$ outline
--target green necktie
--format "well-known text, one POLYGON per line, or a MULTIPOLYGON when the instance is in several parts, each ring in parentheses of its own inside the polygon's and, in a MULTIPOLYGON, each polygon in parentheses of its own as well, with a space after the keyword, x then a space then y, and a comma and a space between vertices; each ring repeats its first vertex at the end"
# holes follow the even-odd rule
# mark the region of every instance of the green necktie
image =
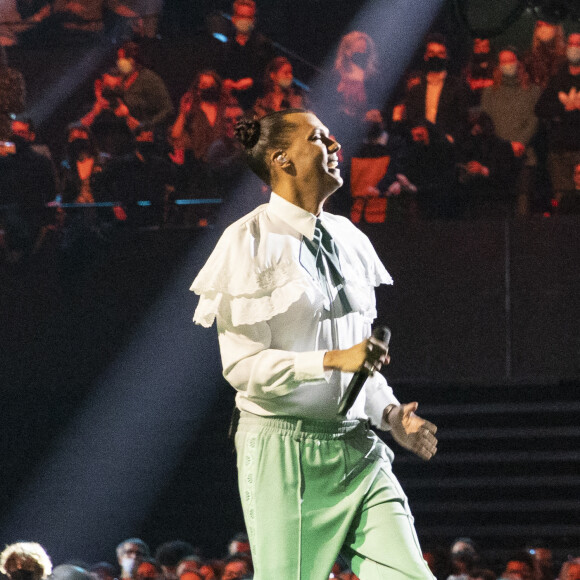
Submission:
POLYGON ((344 289, 345 280, 342 274, 337 247, 332 237, 317 218, 312 242, 307 237, 302 238, 305 245, 315 258, 318 276, 323 286, 325 286, 327 281, 327 272, 330 277, 328 281, 338 290, 338 294, 344 314, 352 311, 344 289))

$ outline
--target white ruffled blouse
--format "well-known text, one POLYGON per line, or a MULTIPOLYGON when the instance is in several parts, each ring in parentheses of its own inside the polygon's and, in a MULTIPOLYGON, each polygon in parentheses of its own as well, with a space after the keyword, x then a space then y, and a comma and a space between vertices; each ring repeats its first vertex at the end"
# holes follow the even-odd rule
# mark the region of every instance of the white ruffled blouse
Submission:
MULTIPOLYGON (((265 416, 291 416, 323 420, 336 419, 339 401, 353 374, 322 369, 325 351, 348 348, 370 336, 371 323, 376 318, 375 287, 381 284, 392 284, 392 280, 366 236, 345 218, 323 212, 318 216, 336 243, 351 312, 333 317, 335 289, 323 289, 317 275, 305 268, 303 236, 312 239, 316 220, 315 216, 273 193, 269 203, 262 205, 227 228, 190 289, 201 296, 193 318, 196 323, 209 328, 216 318, 224 376, 237 391, 236 404, 242 410, 265 416)), ((382 413, 387 404, 398 403, 382 374, 377 373, 366 381, 363 391, 348 414, 348 418, 370 418, 375 425, 386 428, 382 421, 382 413)))

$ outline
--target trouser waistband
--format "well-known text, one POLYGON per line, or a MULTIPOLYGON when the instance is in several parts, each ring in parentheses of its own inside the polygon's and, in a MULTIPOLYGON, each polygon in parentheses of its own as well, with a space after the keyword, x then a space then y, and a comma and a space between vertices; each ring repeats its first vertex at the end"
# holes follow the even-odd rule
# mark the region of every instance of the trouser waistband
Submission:
POLYGON ((282 434, 291 434, 295 440, 310 438, 314 439, 329 440, 347 437, 359 432, 368 430, 368 420, 341 420, 333 421, 306 419, 302 419, 295 417, 265 417, 241 411, 238 429, 243 430, 259 429, 263 431, 282 434))

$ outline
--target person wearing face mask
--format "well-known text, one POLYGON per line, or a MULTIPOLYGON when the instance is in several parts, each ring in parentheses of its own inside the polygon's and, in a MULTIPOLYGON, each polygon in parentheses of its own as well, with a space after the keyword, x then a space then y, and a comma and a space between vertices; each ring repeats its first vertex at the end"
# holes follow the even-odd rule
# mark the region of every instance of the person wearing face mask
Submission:
POLYGON ((175 146, 191 152, 196 160, 207 161, 207 152, 209 147, 213 142, 224 134, 225 126, 223 117, 225 106, 225 98, 222 79, 214 70, 203 70, 196 76, 189 89, 181 98, 178 117, 171 128, 171 138, 175 146))
POLYGON ((494 59, 491 49, 490 40, 486 38, 474 38, 472 52, 470 59, 464 71, 463 76, 464 80, 471 90, 471 101, 470 103, 472 107, 479 106, 483 90, 493 84, 494 59))
POLYGON ((214 51, 217 56, 215 67, 220 76, 224 79, 224 90, 236 98, 244 110, 250 109, 258 97, 263 93, 262 80, 266 66, 275 56, 272 44, 269 40, 256 30, 257 12, 255 0, 234 0, 232 8, 231 29, 226 43, 216 42, 214 51))
POLYGON ((567 62, 561 69, 557 75, 551 78, 547 86, 542 93, 535 107, 535 113, 546 124, 548 143, 548 168, 550 175, 554 197, 557 202, 561 199, 563 192, 573 189, 573 178, 574 168, 580 161, 580 33, 571 33, 568 37, 566 50, 567 62))
MULTIPOLYGON (((178 195, 189 197, 211 197, 210 193, 216 190, 208 162, 208 152, 211 144, 224 135, 226 126, 225 119, 226 95, 221 77, 214 70, 203 70, 196 76, 189 89, 181 98, 178 116, 170 130, 170 139, 175 151, 182 154, 182 160, 177 169, 177 179, 178 195)), ((182 213, 188 223, 197 220, 203 208, 197 208, 194 215, 192 206, 188 206, 182 213)), ((202 216, 199 220, 206 220, 208 216, 202 216)))
POLYGON ((532 39, 532 46, 522 59, 531 82, 545 88, 549 82, 550 78, 557 74, 559 70, 566 60, 565 51, 565 37, 562 25, 545 21, 539 20, 536 23, 532 39))
POLYGON ((118 545, 116 549, 117 558, 121 571, 120 580, 126 580, 136 578, 138 568, 141 562, 150 557, 150 551, 148 545, 142 540, 138 538, 131 538, 125 540, 118 545))
POLYGON ((128 109, 128 113, 148 129, 161 129, 168 121, 174 110, 170 95, 162 79, 151 70, 143 66, 140 50, 138 45, 134 42, 127 42, 117 52, 117 60, 116 65, 121 77, 120 85, 122 100, 128 109))
POLYGON ((447 44, 444 36, 440 34, 430 34, 426 40, 426 46, 424 54, 424 73, 421 79, 421 83, 415 86, 408 92, 405 102, 407 116, 411 124, 426 119, 444 132, 448 140, 452 143, 461 139, 467 132, 467 123, 469 104, 469 89, 465 83, 457 77, 450 75, 447 70, 449 64, 447 44))
POLYGON ((375 44, 371 37, 365 33, 358 31, 352 31, 341 39, 334 64, 334 68, 338 76, 336 92, 338 101, 336 105, 340 114, 345 117, 344 121, 350 123, 354 120, 362 124, 366 110, 380 108, 381 104, 380 78, 378 70, 378 56, 375 44))
POLYGON ((538 126, 538 120, 533 110, 542 90, 536 85, 532 84, 515 48, 508 47, 499 52, 499 63, 493 71, 493 86, 483 90, 481 105, 481 109, 490 116, 495 126, 496 135, 502 139, 509 141, 520 168, 517 185, 517 213, 524 216, 528 213, 534 192, 535 172, 537 158, 531 142, 538 126))
POLYGON ((44 549, 40 544, 33 542, 19 542, 7 546, 0 555, 0 572, 7 575, 10 580, 43 580, 48 578, 52 571, 52 564, 48 555, 44 549))
POLYGON ((304 108, 304 98, 302 92, 292 86, 293 80, 293 70, 290 61, 284 57, 276 57, 267 65, 264 77, 264 96, 258 99, 254 105, 253 112, 258 118, 275 111, 279 111, 291 108, 304 108))

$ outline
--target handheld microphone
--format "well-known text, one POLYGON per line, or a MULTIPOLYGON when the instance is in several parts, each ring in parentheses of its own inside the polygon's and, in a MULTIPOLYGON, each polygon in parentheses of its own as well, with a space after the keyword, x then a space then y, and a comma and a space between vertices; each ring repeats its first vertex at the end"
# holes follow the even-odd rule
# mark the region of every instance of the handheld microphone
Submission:
MULTIPOLYGON (((339 416, 345 416, 354 403, 361 391, 367 378, 372 374, 372 371, 364 365, 361 369, 354 374, 339 404, 338 412, 339 416)), ((391 332, 389 328, 385 326, 381 326, 374 329, 372 336, 376 339, 388 345, 391 337, 391 332)))

